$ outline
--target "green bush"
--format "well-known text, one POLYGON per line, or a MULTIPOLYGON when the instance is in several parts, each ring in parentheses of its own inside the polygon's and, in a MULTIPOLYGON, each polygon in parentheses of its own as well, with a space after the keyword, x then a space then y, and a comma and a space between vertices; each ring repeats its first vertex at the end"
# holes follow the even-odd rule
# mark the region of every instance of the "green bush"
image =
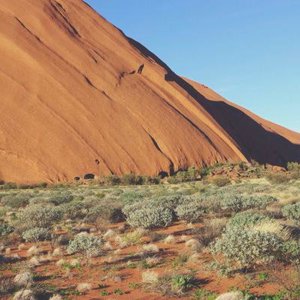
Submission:
POLYGON ((294 221, 299 222, 300 220, 300 202, 297 203, 288 205, 287 205, 282 208, 282 210, 283 216, 294 221))
POLYGON ((124 185, 140 185, 144 184, 146 180, 145 179, 144 177, 133 174, 126 174, 122 176, 121 181, 124 185))
POLYGON ((81 253, 82 254, 89 258, 92 257, 96 257, 100 255, 102 251, 103 244, 103 240, 99 237, 89 235, 85 234, 79 234, 72 240, 69 243, 67 250, 69 254, 81 253))
POLYGON ((289 174, 281 173, 270 173, 266 175, 267 180, 271 183, 274 184, 283 184, 287 183, 291 180, 291 176, 290 178, 289 174))
POLYGON ((282 251, 283 257, 286 261, 294 264, 295 265, 300 265, 300 241, 292 240, 291 240, 283 243, 282 247, 282 251))
POLYGON ((27 207, 18 215, 17 228, 22 231, 35 228, 36 227, 43 228, 47 228, 60 221, 63 215, 62 210, 57 207, 38 205, 33 205, 27 207))
POLYGON ((31 194, 21 193, 20 194, 10 195, 8 195, 4 197, 1 199, 1 203, 5 206, 7 206, 13 208, 19 208, 27 206, 29 203, 29 199, 31 198, 31 194))
POLYGON ((173 213, 171 209, 160 207, 152 207, 154 208, 150 208, 136 209, 138 210, 131 209, 129 212, 128 209, 125 213, 127 217, 126 221, 130 226, 135 227, 140 227, 144 228, 149 229, 153 228, 166 227, 172 223, 173 219, 173 213))
POLYGON ((65 218, 68 218, 74 220, 78 219, 82 219, 86 217, 89 211, 90 205, 87 204, 81 201, 80 202, 78 201, 79 202, 72 201, 74 202, 67 203, 60 206, 60 207, 64 214, 65 218))
POLYGON ((176 214, 180 220, 184 220, 188 222, 195 222, 199 221, 201 217, 205 214, 206 211, 205 208, 198 203, 192 202, 188 202, 177 206, 177 208, 175 210, 176 214))
POLYGON ((212 183, 218 187, 223 187, 230 184, 231 182, 231 180, 227 177, 220 176, 213 178, 211 181, 212 183))
POLYGON ((277 199, 273 197, 268 195, 254 196, 240 196, 236 195, 230 196, 232 195, 226 195, 221 201, 221 208, 224 210, 232 211, 233 212, 237 212, 250 209, 265 209, 268 205, 277 201, 279 201, 277 199))
POLYGON ((230 228, 235 227, 241 229, 245 228, 249 228, 267 221, 272 221, 272 219, 265 215, 252 212, 240 212, 242 213, 237 213, 234 217, 230 219, 227 225, 227 229, 230 228))
POLYGON ((74 198, 72 194, 66 194, 64 195, 58 195, 50 197, 48 201, 53 204, 56 205, 60 205, 62 204, 71 202, 74 198))
POLYGON ((125 220, 125 217, 120 207, 113 207, 113 205, 108 205, 102 204, 104 205, 98 205, 94 207, 91 208, 85 218, 85 221, 89 223, 93 223, 97 221, 97 219, 103 219, 101 220, 107 221, 111 223, 116 223, 121 222, 125 220))
POLYGON ((51 239, 51 235, 48 229, 44 228, 37 228, 39 227, 31 229, 25 231, 22 235, 23 239, 27 242, 35 242, 49 240, 51 239))
POLYGON ((211 248, 213 254, 217 255, 220 254, 230 263, 236 262, 239 268, 249 268, 259 264, 265 264, 270 262, 279 257, 282 245, 282 242, 275 234, 250 230, 237 227, 226 229, 226 232, 215 242, 211 248))
POLYGON ((107 185, 111 185, 113 186, 121 184, 121 180, 120 177, 119 177, 115 175, 111 175, 111 176, 104 177, 106 178, 104 180, 107 185))
POLYGON ((8 224, 6 223, 0 223, 0 237, 3 236, 7 235, 13 232, 14 230, 14 228, 8 224))

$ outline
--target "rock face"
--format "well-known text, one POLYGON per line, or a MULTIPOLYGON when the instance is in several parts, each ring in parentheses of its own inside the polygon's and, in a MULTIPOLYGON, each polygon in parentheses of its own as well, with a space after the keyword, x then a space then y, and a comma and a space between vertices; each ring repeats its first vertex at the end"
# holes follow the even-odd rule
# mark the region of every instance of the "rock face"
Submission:
POLYGON ((288 161, 300 161, 300 134, 293 132, 264 120, 231 103, 204 86, 180 77, 154 55, 137 42, 127 37, 123 33, 100 16, 81 0, 11 0, 0 2, 0 80, 1 98, 0 121, 0 180, 19 182, 62 181, 86 174, 107 175, 113 173, 118 175, 133 172, 138 174, 155 175, 161 172, 172 173, 190 166, 198 166, 227 161, 246 161, 251 159, 274 165, 283 165, 288 161))

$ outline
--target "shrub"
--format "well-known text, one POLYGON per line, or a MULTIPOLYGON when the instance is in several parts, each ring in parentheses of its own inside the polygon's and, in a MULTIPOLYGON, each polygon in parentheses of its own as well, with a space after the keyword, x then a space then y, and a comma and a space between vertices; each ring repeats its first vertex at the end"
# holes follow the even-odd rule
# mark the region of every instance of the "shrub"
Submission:
POLYGON ((18 220, 17 224, 19 229, 21 230, 32 229, 36 227, 43 228, 47 228, 51 226, 55 223, 61 220, 61 219, 63 215, 62 211, 58 208, 56 207, 37 205, 32 205, 34 206, 29 206, 22 211, 18 216, 18 220))
POLYGON ((284 184, 290 181, 291 180, 291 176, 290 178, 289 174, 275 173, 268 173, 266 177, 269 182, 273 184, 284 184))
POLYGON ((95 257, 100 255, 103 245, 103 241, 100 237, 92 236, 85 234, 79 234, 72 240, 69 243, 67 250, 69 254, 80 253, 84 255, 89 258, 90 257, 95 257))
POLYGON ((181 294, 188 290, 189 288, 193 287, 193 284, 195 280, 193 275, 189 274, 178 274, 180 275, 175 275, 171 277, 171 289, 177 294, 181 294))
POLYGON ((236 227, 225 230, 227 231, 215 242, 211 248, 213 254, 222 254, 224 258, 231 263, 236 262, 240 268, 247 268, 252 267, 258 264, 263 264, 268 263, 279 257, 279 254, 282 246, 282 242, 276 235, 269 233, 249 230, 236 227))
POLYGON ((121 178, 121 182, 125 185, 140 185, 144 184, 146 180, 145 179, 144 177, 135 175, 136 174, 126 174, 121 178))
POLYGON ((291 175, 292 179, 299 179, 300 177, 300 164, 295 162, 290 162, 292 163, 288 163, 287 168, 290 173, 291 171, 291 175))
POLYGON ((189 202, 191 203, 185 203, 178 206, 175 210, 176 214, 180 220, 184 220, 188 222, 194 222, 199 221, 199 220, 205 213, 205 208, 202 206, 193 202, 189 202))
POLYGON ((106 205, 102 204, 104 205, 99 205, 92 208, 89 211, 85 218, 86 221, 91 223, 96 222, 97 219, 102 219, 111 223, 116 223, 121 222, 125 220, 125 217, 123 213, 121 208, 117 207, 113 207, 112 205, 106 205))
POLYGON ((8 224, 6 223, 0 223, 0 236, 4 236, 9 234, 13 232, 14 230, 14 228, 8 224))
POLYGON ((1 199, 1 203, 5 206, 7 206, 13 208, 19 208, 27 206, 29 204, 29 200, 31 196, 30 194, 22 193, 14 195, 8 195, 4 197, 1 199))
POLYGON ((283 258, 288 262, 295 264, 299 266, 300 264, 300 243, 299 241, 291 240, 283 243, 282 248, 283 258))
POLYGON ((300 220, 300 202, 297 203, 288 205, 287 205, 282 208, 282 210, 283 216, 294 221, 299 222, 300 220))
POLYGON ((122 236, 117 236, 115 240, 119 245, 122 248, 129 246, 135 245, 141 242, 142 237, 145 235, 145 230, 143 229, 136 229, 135 231, 127 233, 122 236))
POLYGON ((64 194, 66 195, 58 195, 50 197, 48 201, 53 204, 56 205, 60 205, 62 204, 71 202, 74 198, 73 195, 69 194, 64 194))
POLYGON ((252 227, 259 224, 264 223, 262 222, 273 221, 269 217, 262 214, 255 213, 251 212, 240 212, 242 213, 237 213, 234 217, 230 219, 227 225, 227 229, 230 228, 234 227, 242 229, 252 227))
POLYGON ((105 177, 105 183, 109 185, 113 185, 112 186, 121 184, 121 180, 120 177, 119 177, 115 175, 113 175, 105 177))
POLYGON ((268 195, 256 196, 246 196, 230 195, 224 197, 221 202, 221 209, 236 212, 255 208, 260 209, 265 209, 268 205, 277 201, 279 201, 277 199, 273 197, 268 195))
POLYGON ((71 220, 78 219, 82 219, 86 217, 88 213, 89 204, 88 206, 86 203, 80 202, 71 202, 61 206, 61 208, 66 218, 73 219, 71 220))
POLYGON ((153 208, 146 208, 138 210, 132 211, 128 214, 127 215, 127 221, 130 226, 135 227, 140 227, 148 229, 162 227, 166 227, 172 223, 173 219, 173 213, 170 209, 166 208, 159 207, 155 207, 153 208))
POLYGON ((35 242, 49 240, 51 237, 49 230, 45 228, 35 228, 27 230, 22 234, 23 239, 27 242, 35 242))
POLYGON ((216 177, 212 179, 212 183, 218 187, 223 187, 230 184, 231 182, 231 180, 227 177, 220 176, 216 177))

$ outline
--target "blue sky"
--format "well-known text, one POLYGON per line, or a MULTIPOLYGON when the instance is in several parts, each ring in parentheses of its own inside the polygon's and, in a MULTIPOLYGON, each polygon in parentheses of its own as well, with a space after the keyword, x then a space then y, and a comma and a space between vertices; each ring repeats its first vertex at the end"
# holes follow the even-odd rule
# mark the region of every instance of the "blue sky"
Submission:
POLYGON ((86 0, 89 4, 108 20, 121 29, 129 36, 139 41, 166 62, 176 73, 190 78, 205 84, 211 87, 228 99, 249 109, 263 117, 294 130, 300 133, 300 0, 86 0))

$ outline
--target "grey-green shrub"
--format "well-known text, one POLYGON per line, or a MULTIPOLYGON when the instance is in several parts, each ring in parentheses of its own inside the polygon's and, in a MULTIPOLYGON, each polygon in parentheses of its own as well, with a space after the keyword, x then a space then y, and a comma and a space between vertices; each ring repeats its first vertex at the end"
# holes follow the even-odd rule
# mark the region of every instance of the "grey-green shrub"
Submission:
POLYGON ((282 246, 282 255, 283 257, 287 262, 295 264, 300 265, 300 241, 292 240, 288 241, 285 241, 282 246))
POLYGON ((51 239, 51 235, 48 229, 44 228, 39 228, 38 227, 24 231, 22 235, 23 239, 27 242, 34 242, 43 241, 51 239))
POLYGON ((112 205, 102 204, 93 207, 89 210, 87 216, 86 214, 85 220, 86 222, 91 223, 96 222, 97 219, 101 219, 105 221, 107 221, 111 223, 117 223, 125 220, 125 217, 120 207, 115 207, 112 205))
POLYGON ((267 216, 262 214, 256 213, 249 211, 245 211, 247 212, 242 212, 238 213, 232 218, 229 221, 227 225, 227 229, 229 228, 236 227, 240 229, 252 227, 259 224, 264 223, 262 222, 272 221, 272 219, 267 216))
POLYGON ((25 207, 29 202, 30 197, 31 199, 31 195, 27 193, 18 193, 20 194, 10 195, 5 196, 1 199, 1 203, 5 206, 7 206, 13 208, 18 208, 25 207))
POLYGON ((18 215, 17 228, 22 231, 30 229, 37 227, 42 228, 47 228, 51 226, 55 223, 61 220, 63 215, 62 210, 57 207, 38 205, 33 205, 27 207, 18 215))
POLYGON ((0 223, 0 236, 4 236, 13 232, 14 230, 14 228, 8 224, 6 223, 0 223))
POLYGON ((267 207, 268 205, 277 201, 277 199, 271 196, 267 195, 250 196, 236 195, 229 195, 225 194, 224 198, 220 201, 222 205, 220 205, 223 210, 226 210, 236 212, 255 208, 258 209, 263 209, 267 207))
POLYGON ((87 257, 95 257, 100 255, 102 251, 103 243, 103 242, 102 238, 85 234, 79 234, 72 240, 69 243, 67 250, 69 254, 80 253, 86 256, 87 257))
POLYGON ((188 222, 194 222, 199 221, 199 220, 205 213, 206 212, 204 207, 195 202, 189 202, 179 205, 175 210, 176 214, 180 220, 184 220, 188 222))
POLYGON ((64 204, 60 206, 64 214, 65 218, 68 218, 73 220, 76 219, 82 219, 86 217, 89 211, 89 205, 81 201, 82 202, 77 201, 79 202, 72 202, 64 204))
POLYGON ((160 207, 155 207, 151 208, 146 208, 135 210, 130 210, 132 211, 126 213, 127 217, 126 221, 130 226, 135 227, 140 227, 144 228, 149 229, 153 228, 166 227, 172 223, 174 216, 174 215, 171 209, 160 207))
POLYGON ((282 210, 283 216, 294 221, 299 222, 300 220, 300 202, 297 203, 284 206, 282 210))
POLYGON ((282 241, 274 234, 270 233, 256 231, 252 231, 249 229, 243 229, 236 227, 225 230, 227 231, 212 245, 211 249, 213 254, 222 254, 229 263, 236 262, 240 268, 248 268, 260 264, 268 263, 279 257, 282 245, 282 241))

